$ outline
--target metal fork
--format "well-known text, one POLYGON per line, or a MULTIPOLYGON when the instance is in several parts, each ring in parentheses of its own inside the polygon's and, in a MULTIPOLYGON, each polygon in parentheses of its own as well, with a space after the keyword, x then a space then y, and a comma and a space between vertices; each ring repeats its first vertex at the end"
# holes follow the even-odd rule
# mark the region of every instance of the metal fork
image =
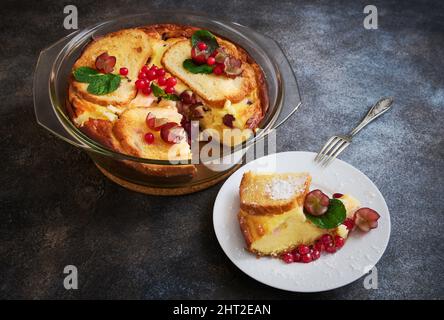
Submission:
POLYGON ((352 141, 352 138, 362 129, 368 124, 389 110, 393 102, 393 98, 383 98, 370 108, 367 114, 359 124, 347 135, 340 135, 332 136, 323 147, 316 157, 315 157, 314 161, 325 167, 331 163, 352 141))

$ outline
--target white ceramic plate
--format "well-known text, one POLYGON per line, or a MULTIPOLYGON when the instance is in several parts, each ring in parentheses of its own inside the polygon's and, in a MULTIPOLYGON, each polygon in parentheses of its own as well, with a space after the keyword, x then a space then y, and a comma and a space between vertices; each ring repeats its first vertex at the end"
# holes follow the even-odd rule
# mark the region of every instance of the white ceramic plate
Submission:
POLYGON ((316 154, 311 152, 285 152, 271 155, 254 160, 237 170, 224 184, 219 192, 214 205, 213 218, 214 229, 218 240, 225 253, 235 265, 245 273, 258 281, 273 287, 294 292, 316 292, 334 289, 348 284, 358 279, 365 274, 378 262, 385 250, 389 240, 390 232, 390 218, 388 208, 384 199, 378 189, 368 177, 357 169, 341 160, 336 160, 326 168, 321 168, 312 161, 316 154), (343 248, 334 254, 323 253, 318 260, 307 264, 299 263, 286 264, 277 258, 258 258, 244 249, 245 243, 238 224, 237 215, 239 208, 239 198, 238 191, 243 173, 249 170, 279 172, 295 172, 308 171, 313 177, 311 189, 319 188, 329 195, 336 193, 348 193, 360 200, 362 206, 371 207, 381 215, 378 228, 372 230, 366 234, 356 231, 351 234, 343 248))

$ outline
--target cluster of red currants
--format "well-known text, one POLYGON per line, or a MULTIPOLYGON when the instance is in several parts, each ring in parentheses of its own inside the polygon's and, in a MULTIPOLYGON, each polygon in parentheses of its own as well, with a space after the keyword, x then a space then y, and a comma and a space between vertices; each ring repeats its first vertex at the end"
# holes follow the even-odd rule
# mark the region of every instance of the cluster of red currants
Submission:
MULTIPOLYGON (((171 94, 175 92, 175 86, 177 82, 176 78, 172 77, 167 78, 165 77, 166 73, 165 69, 157 67, 156 65, 152 65, 149 69, 146 65, 141 68, 138 74, 138 79, 135 83, 136 88, 142 92, 143 94, 148 95, 152 93, 151 85, 152 81, 156 81, 159 87, 165 87, 165 93, 171 94)), ((128 74, 128 70, 126 67, 122 67, 119 72, 122 76, 126 76, 128 74)))

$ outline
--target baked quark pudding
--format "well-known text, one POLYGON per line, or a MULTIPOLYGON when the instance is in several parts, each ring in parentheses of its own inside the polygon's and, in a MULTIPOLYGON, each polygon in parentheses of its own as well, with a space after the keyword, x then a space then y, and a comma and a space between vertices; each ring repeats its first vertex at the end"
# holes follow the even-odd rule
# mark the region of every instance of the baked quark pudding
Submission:
MULTIPOLYGON (((137 157, 158 160, 191 160, 190 135, 191 121, 198 121, 200 129, 212 132, 211 137, 229 146, 237 145, 254 135, 268 108, 267 88, 262 70, 246 51, 239 46, 210 32, 195 27, 169 24, 161 24, 121 30, 91 40, 73 66, 69 83, 67 108, 71 120, 83 133, 111 150, 137 157)), ((192 175, 197 171, 194 165, 169 166, 132 163, 127 163, 140 171, 159 176, 192 175)))
POLYGON ((362 208, 359 201, 351 195, 335 193, 331 199, 319 189, 309 191, 311 180, 310 174, 306 172, 300 173, 266 173, 249 171, 244 173, 240 186, 240 209, 238 216, 240 227, 246 243, 246 249, 258 256, 267 256, 280 257, 286 262, 303 262, 307 263, 318 259, 322 252, 333 253, 340 249, 345 243, 350 232, 356 228, 366 232, 377 227, 379 216, 377 212, 369 208, 362 208))

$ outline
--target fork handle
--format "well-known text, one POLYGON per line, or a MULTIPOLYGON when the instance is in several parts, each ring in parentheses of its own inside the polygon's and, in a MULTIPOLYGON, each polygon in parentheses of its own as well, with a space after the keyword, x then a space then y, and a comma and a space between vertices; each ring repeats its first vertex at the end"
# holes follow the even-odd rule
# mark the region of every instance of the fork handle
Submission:
POLYGON ((393 98, 381 98, 377 103, 372 106, 366 115, 360 123, 350 132, 350 136, 352 137, 355 135, 368 124, 383 114, 391 108, 393 102, 393 98))

